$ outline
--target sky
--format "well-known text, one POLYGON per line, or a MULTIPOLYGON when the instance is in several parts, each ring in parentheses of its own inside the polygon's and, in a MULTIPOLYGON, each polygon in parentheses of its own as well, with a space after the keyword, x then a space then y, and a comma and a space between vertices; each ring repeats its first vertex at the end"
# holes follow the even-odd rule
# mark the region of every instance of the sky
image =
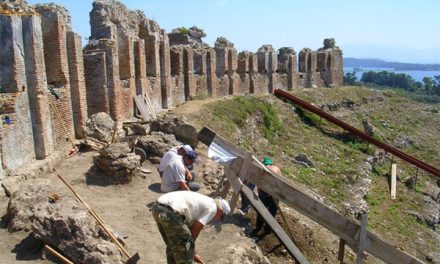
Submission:
MULTIPOLYGON (((344 57, 365 58, 378 58, 390 61, 426 63, 440 63, 440 47, 439 20, 440 0, 434 0, 316 0, 199 0, 121 0, 128 8, 142 10, 148 18, 156 21, 166 32, 170 32, 175 28, 196 26, 203 29, 208 36, 202 40, 212 46, 217 38, 222 36, 234 43, 238 51, 246 50, 256 52, 263 44, 272 44, 275 49, 283 47, 292 47, 298 52, 303 48, 317 49, 321 47, 324 39, 332 37, 343 51, 344 57)), ((89 14, 92 8, 92 0, 27 0, 29 4, 52 2, 66 7, 71 13, 73 30, 82 36, 84 45, 90 35, 89 14)))

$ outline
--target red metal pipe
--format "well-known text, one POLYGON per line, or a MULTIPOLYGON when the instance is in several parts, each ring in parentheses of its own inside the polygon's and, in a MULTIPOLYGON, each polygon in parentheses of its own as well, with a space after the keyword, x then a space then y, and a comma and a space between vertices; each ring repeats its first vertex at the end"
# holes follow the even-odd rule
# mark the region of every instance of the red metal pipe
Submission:
POLYGON ((293 103, 298 105, 312 112, 344 129, 353 134, 365 140, 390 153, 413 165, 430 173, 440 178, 440 170, 422 161, 403 152, 398 149, 378 140, 359 130, 338 119, 316 107, 280 89, 275 89, 274 94, 286 99, 293 103))

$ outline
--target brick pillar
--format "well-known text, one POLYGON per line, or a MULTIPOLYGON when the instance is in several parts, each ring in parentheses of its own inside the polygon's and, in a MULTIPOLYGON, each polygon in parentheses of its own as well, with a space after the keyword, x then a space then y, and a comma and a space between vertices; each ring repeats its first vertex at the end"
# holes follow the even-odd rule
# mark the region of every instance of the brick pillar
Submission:
POLYGON ((87 120, 87 111, 86 90, 84 72, 84 65, 82 48, 81 37, 73 32, 67 32, 67 46, 69 62, 69 69, 71 92, 71 97, 73 117, 74 127, 75 131, 75 135, 77 139, 84 138, 84 134, 83 127, 87 120))
POLYGON ((183 74, 184 63, 183 60, 183 47, 181 46, 173 46, 170 50, 171 73, 172 76, 176 76, 179 78, 181 78, 183 74))
POLYGON ((149 83, 146 78, 147 74, 146 73, 146 68, 145 49, 145 45, 143 40, 139 40, 141 41, 136 41, 134 46, 135 72, 136 94, 136 95, 145 93, 146 92, 150 92, 151 88, 149 85, 149 83))
POLYGON ((51 110, 52 122, 52 127, 55 138, 55 146, 67 146, 71 144, 61 122, 64 124, 71 138, 74 138, 74 132, 70 85, 67 49, 67 30, 67 22, 62 14, 56 11, 46 10, 40 10, 42 18, 42 24, 44 48, 44 52, 46 71, 48 84, 61 95, 57 100, 54 96, 50 99, 57 109, 61 117, 60 121, 51 110))
POLYGON ((47 96, 47 85, 43 47, 43 40, 41 24, 41 20, 39 16, 32 16, 28 17, 23 17, 23 36, 25 45, 26 63, 26 69, 28 85, 29 105, 30 109, 35 151, 36 159, 43 159, 50 155, 54 150, 54 144, 52 132, 52 123, 49 103, 49 99, 47 96))
POLYGON ((120 121, 125 113, 123 113, 123 108, 121 94, 121 85, 119 71, 119 60, 117 44, 113 41, 108 41, 103 43, 103 48, 105 52, 106 68, 108 99, 110 111, 108 112, 114 121, 120 121))
POLYGON ((185 47, 184 50, 183 55, 183 59, 184 81, 185 99, 188 100, 192 98, 196 95, 196 91, 194 75, 194 60, 193 49, 190 47, 185 47))
POLYGON ((237 50, 234 48, 230 48, 232 49, 228 49, 228 58, 227 63, 228 61, 228 67, 227 71, 229 80, 229 94, 231 95, 236 94, 237 90, 236 92, 237 87, 236 80, 237 74, 236 74, 238 63, 237 50))
POLYGON ((333 48, 330 53, 330 68, 331 84, 335 86, 342 86, 343 84, 343 60, 342 51, 338 48, 333 48))
POLYGON ((208 95, 212 97, 216 97, 217 93, 217 88, 216 63, 216 51, 213 49, 209 49, 207 52, 206 58, 207 70, 207 83, 208 95))
POLYGON ((256 75, 258 72, 258 62, 257 55, 253 53, 252 52, 249 56, 249 74, 250 82, 249 93, 255 93, 255 81, 256 75))
POLYGON ((163 35, 163 39, 160 43, 160 80, 161 86, 162 108, 169 108, 172 104, 172 98, 170 80, 171 67, 170 58, 170 49, 168 37, 164 30, 162 31, 163 35))
POLYGON ((1 92, 12 93, 26 90, 27 84, 25 70, 25 60, 23 52, 22 19, 16 15, 8 16, 4 15, 0 15, 0 34, 1 38, 0 45, 0 80, 1 92))
POLYGON ((269 51, 268 54, 268 75, 269 79, 268 90, 269 93, 273 93, 274 82, 274 78, 273 74, 276 72, 278 65, 278 59, 277 52, 275 51, 269 51))
POLYGON ((287 89, 291 91, 294 87, 295 88, 297 69, 297 59, 296 55, 292 55, 292 54, 288 56, 287 66, 288 78, 288 85, 287 89))

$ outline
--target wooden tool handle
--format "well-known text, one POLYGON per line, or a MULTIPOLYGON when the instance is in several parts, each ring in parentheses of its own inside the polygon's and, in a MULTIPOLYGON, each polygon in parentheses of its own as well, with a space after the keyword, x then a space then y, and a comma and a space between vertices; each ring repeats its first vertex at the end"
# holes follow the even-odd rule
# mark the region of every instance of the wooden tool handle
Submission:
POLYGON ((64 263, 69 264, 75 264, 69 260, 52 248, 50 246, 46 245, 44 246, 44 250, 45 250, 51 253, 51 254, 55 256, 64 263))

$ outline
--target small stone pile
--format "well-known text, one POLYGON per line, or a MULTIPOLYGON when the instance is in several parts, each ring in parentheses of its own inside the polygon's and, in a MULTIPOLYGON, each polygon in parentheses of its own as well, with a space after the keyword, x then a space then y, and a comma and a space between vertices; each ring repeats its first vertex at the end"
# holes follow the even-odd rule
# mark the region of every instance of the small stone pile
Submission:
POLYGON ((103 148, 99 152, 99 156, 95 156, 93 160, 94 164, 102 171, 104 172, 105 177, 109 178, 105 180, 109 180, 118 183, 127 183, 131 182, 132 178, 137 172, 140 166, 140 157, 134 153, 131 152, 131 150, 126 142, 116 143, 110 144, 103 148))

